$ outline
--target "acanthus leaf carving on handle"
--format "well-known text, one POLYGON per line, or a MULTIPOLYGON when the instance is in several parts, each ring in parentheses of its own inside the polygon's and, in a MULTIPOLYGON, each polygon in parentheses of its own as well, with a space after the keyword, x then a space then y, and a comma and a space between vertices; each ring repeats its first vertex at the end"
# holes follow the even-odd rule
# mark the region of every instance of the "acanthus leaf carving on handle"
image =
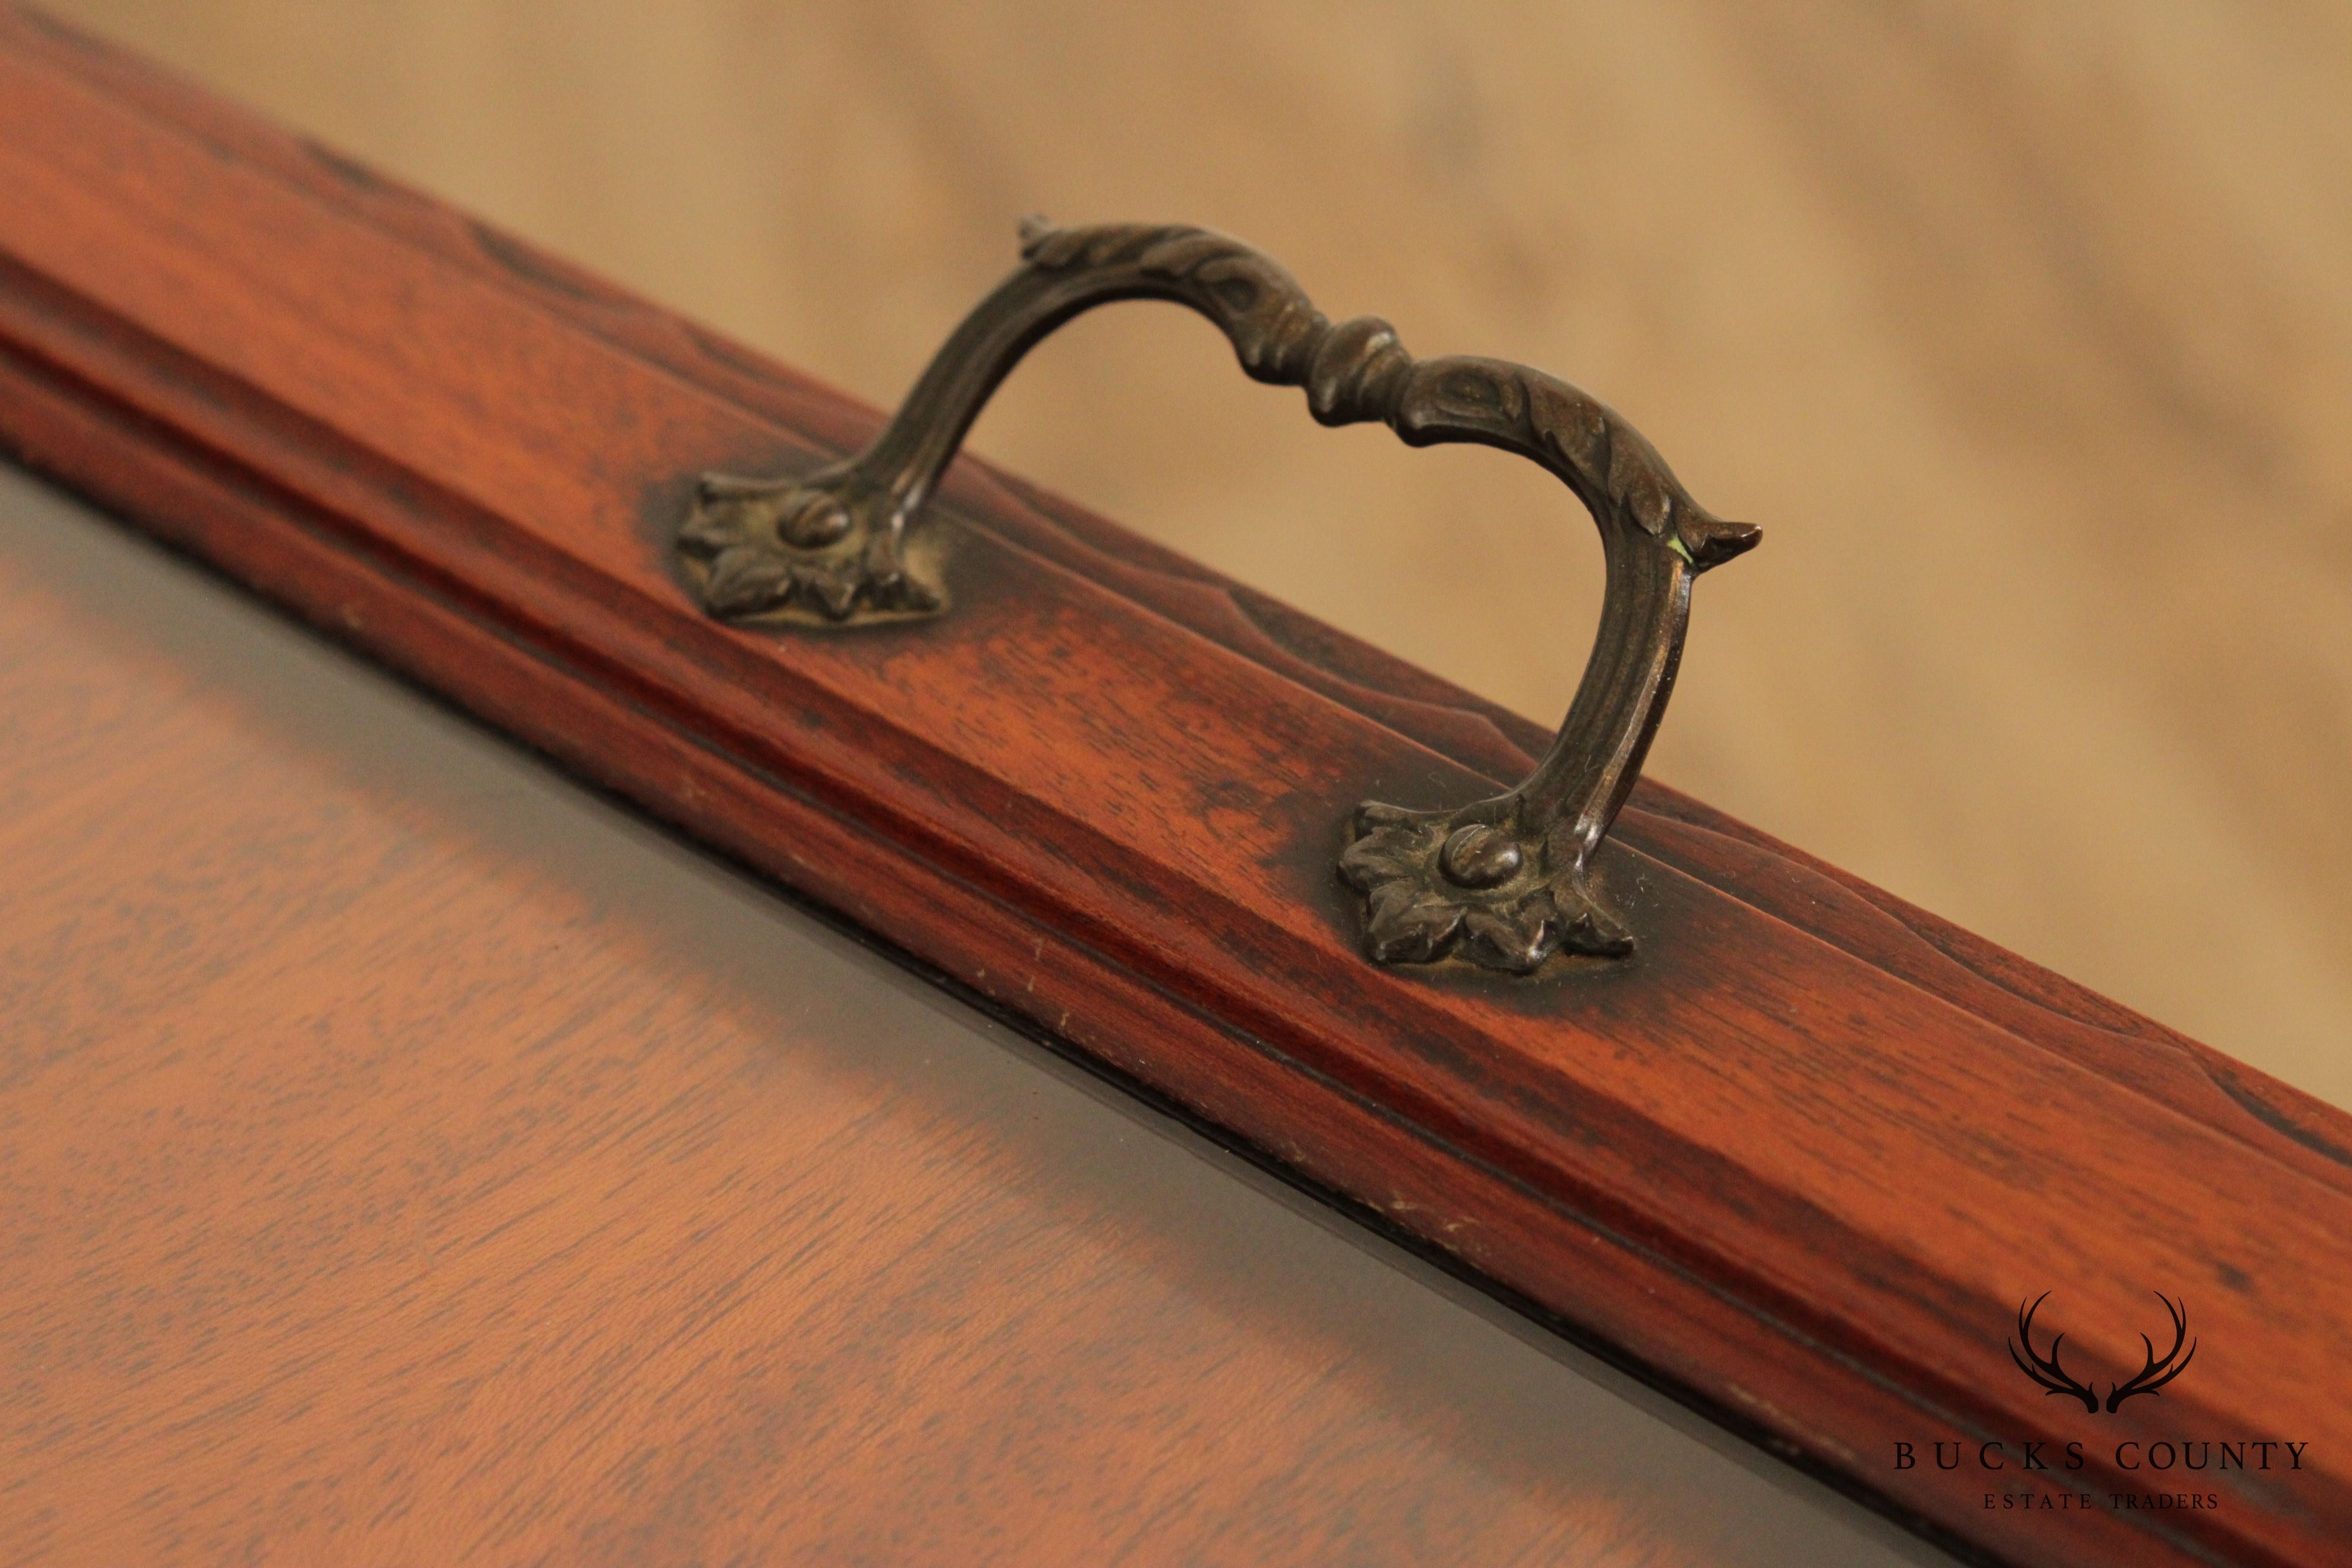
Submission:
POLYGON ((712 615, 850 625, 939 614, 950 600, 936 554, 909 547, 910 527, 990 394, 1033 345, 1076 314, 1118 299, 1158 298, 1186 305, 1220 326, 1252 378, 1304 388, 1314 417, 1327 426, 1381 421, 1411 446, 1468 441, 1517 453, 1553 472, 1587 505, 1603 538, 1608 586, 1595 649, 1553 747, 1527 781, 1507 795, 1454 809, 1417 811, 1369 802, 1353 814, 1339 874, 1365 896, 1367 952, 1378 962, 1432 962, 1454 954, 1487 967, 1530 973, 1559 951, 1619 957, 1633 948, 1633 931, 1592 881, 1593 857, 1633 784, 1674 684, 1695 575, 1754 546, 1758 530, 1712 517, 1685 493, 1653 447, 1606 406, 1567 383, 1515 363, 1469 356, 1415 361, 1388 322, 1370 316, 1332 322, 1273 259, 1231 237, 1187 226, 1112 225, 1059 228, 1032 218, 1022 226, 1022 265, 959 325, 876 440, 857 456, 796 479, 703 476, 678 540, 712 615))

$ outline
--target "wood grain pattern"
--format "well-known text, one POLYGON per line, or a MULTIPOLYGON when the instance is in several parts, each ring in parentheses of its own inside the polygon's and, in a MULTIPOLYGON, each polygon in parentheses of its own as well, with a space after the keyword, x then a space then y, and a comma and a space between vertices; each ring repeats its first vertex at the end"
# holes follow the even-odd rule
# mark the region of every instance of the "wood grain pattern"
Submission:
POLYGON ((0 1563, 1559 1563, 1864 1568, 1894 1558, 1833 1509, 1800 1501, 1617 1397, 1344 1227, 1113 1099, 746 885, 116 530, 42 499, 14 471, 0 476, 0 1563))
MULTIPOLYGON (((1767 527, 1772 547, 1703 589, 1699 627, 1654 773, 2331 1102, 2352 1109, 2352 40, 2344 7, 2320 0, 2231 6, 2209 0, 1820 0, 1783 8, 1741 0, 1488 0, 1477 5, 1208 0, 1175 10, 1043 0, 53 0, 71 16, 876 404, 903 396, 943 329, 1006 264, 1009 218, 1186 217, 1282 256, 1329 308, 1389 313, 1410 343, 1523 357, 1602 394, 1668 451, 1696 495, 1767 527)), ((1234 387, 1229 355, 1189 320, 1141 310, 1086 324, 1022 370, 978 431, 979 449, 1229 574, 1543 721, 1565 710, 1600 576, 1583 520, 1510 464, 1311 431, 1280 395, 1234 387), (1541 562, 1496 579, 1487 559, 1541 562)))
MULTIPOLYGON (((1658 789, 1638 796, 1603 871, 1647 944, 1632 964, 1508 985, 1366 967, 1328 859, 1345 802, 1471 799, 1514 740, 1513 721, 971 464, 943 492, 962 603, 940 624, 850 638, 761 637, 710 625, 669 574, 667 531, 697 469, 786 470, 852 445, 872 416, 459 218, 40 28, 18 26, 0 61, 0 427, 18 450, 697 834, 826 902, 1430 1244, 1809 1467, 1916 1521, 2023 1562, 2338 1562, 2352 1527, 2352 1409, 2311 1372, 2352 1354, 2352 1121, 1658 789), (2286 1428, 2311 1445, 2308 1474, 2209 1515, 2090 1514, 2063 1534, 1888 1464, 1894 1442, 1956 1433, 2073 1436, 2000 1354, 2019 1295, 2060 1288, 2090 1320, 2126 1322, 2156 1285, 2198 1292, 2202 1376, 2111 1418, 2101 1436, 2286 1428)), ((2124 1351, 2092 1332, 2083 1352, 2104 1373, 2124 1351)))

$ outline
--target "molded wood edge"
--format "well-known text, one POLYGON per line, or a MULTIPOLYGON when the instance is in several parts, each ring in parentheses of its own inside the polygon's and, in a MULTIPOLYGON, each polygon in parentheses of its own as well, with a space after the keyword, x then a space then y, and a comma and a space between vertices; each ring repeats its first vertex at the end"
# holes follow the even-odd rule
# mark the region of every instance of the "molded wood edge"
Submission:
MULTIPOLYGON (((1150 907, 1201 880, 1031 801, 994 801, 1057 847, 1051 865, 978 821, 950 820, 952 780, 985 792, 992 777, 899 737, 847 737, 864 656, 791 649, 677 616, 659 578, 625 582, 391 455, 369 430, 321 418, 170 342, 183 301, 148 296, 132 320, 76 286, 75 268, 11 261, 0 282, 0 432, 19 453, 675 823, 812 895, 1319 1185, 1345 1194, 1780 1450, 1904 1518, 2024 1562, 2053 1558, 2052 1533, 1976 1512, 1878 1462, 1889 1442, 1936 1432, 2044 1435, 2053 1419, 1977 1352, 1930 1349, 1927 1337, 2004 1310, 1979 1277, 1933 1268, 1935 1215, 1904 1245, 1807 1199, 1811 1176, 1726 1148, 1708 1176, 1660 1169, 1646 1187, 1689 1194, 1682 1214, 1592 1163, 1623 1148, 1709 1163, 1618 1102, 1577 1098, 1536 1058, 1444 1068, 1448 1030, 1522 1027, 1448 983, 1349 982, 1324 933, 1262 934, 1224 960, 1191 923, 1220 905, 1150 907), (843 783, 896 771, 923 786, 895 799, 843 783), (1867 1280, 1884 1323, 1838 1296, 1840 1280, 1867 1280), (678 684, 684 647, 709 686, 678 684)), ((1630 876, 1666 876, 1729 958, 1761 950, 1920 1021, 1944 1049, 2011 1050, 2121 1139, 2116 1153, 2173 1199, 2196 1187, 2160 1172, 2165 1150, 2194 1155, 2215 1185, 2340 1212, 2347 1120, 1664 790, 1645 786, 1622 833, 1630 876)), ((944 518, 992 560, 1039 573, 1038 605, 1128 606, 1134 635, 1270 701, 1329 731, 1335 749, 1451 787, 1512 770, 1532 728, 1021 485, 965 464, 944 518)), ((872 416, 608 289, 133 69, 21 22, 0 51, 124 94, 160 140, 200 133, 313 205, 373 232, 388 271, 465 278, 530 300, 549 345, 586 336, 765 427, 770 462, 854 445, 872 416)), ((2229 1521, 2098 1519, 2064 1533, 2066 1561, 2312 1561, 2341 1539, 2344 1471, 2332 1457, 2309 1490, 2229 1521)), ((2267 1300, 2215 1308, 2251 1356, 2343 1325, 2267 1300)), ((1612 1015, 1580 1020, 1580 1038, 1620 1038, 1635 1088, 1659 1018, 1612 1015)), ((2006 1159, 2043 1157, 2012 1128, 1950 1101, 1943 1133, 1997 1139, 2006 1159)), ((2250 1415, 2235 1389, 2182 1389, 2179 1407, 2226 1421, 2250 1415)), ((1827 1118, 1875 1115, 1856 1085, 1809 1087, 1827 1118)), ((1328 883, 1302 907, 1336 921, 1342 903, 1328 883)), ((1694 1010, 1677 1027, 1728 1027, 1727 1016, 1694 1010)))

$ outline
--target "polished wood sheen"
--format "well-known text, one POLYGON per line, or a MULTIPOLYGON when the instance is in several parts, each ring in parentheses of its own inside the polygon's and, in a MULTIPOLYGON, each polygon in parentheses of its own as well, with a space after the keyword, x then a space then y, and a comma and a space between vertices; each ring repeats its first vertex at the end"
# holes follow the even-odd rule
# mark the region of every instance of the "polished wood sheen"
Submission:
MULTIPOLYGON (((1332 307, 1389 313, 1411 345, 1507 354, 1569 375, 1634 418, 1703 500, 1769 528, 1770 545, 1712 583, 1651 773, 2331 1102, 2352 1109, 2352 205, 2328 195, 2352 186, 2352 8, 2157 0, 1889 5, 1881 0, 1506 0, 1473 6, 1200 0, 1177 9, 1053 0, 41 0, 42 5, 884 408, 898 404, 949 323, 1004 265, 1008 216, 1176 215, 1265 245, 1332 307)), ((1236 388, 1224 345, 1176 310, 1097 316, 1024 364, 976 429, 976 448, 1239 579, 1538 720, 1565 711, 1601 586, 1600 556, 1539 475, 1477 453, 1398 453, 1378 436, 1314 433, 1283 393, 1236 388), (1544 563, 1502 577, 1452 564, 1466 554, 1544 563)))
POLYGON ((0 1563, 1491 1563, 1874 1568, 1900 1561, 1850 1505, 1773 1485, 1456 1286, 916 981, 779 900, 100 520, 0 468, 0 1563))
MULTIPOLYGON (((2352 1121, 1659 787, 1638 790, 1599 867, 1642 943, 1633 960, 1519 980, 1366 964, 1331 865, 1334 812, 1365 797, 1430 805, 1475 799, 1527 771, 1542 733, 978 464, 950 472, 938 521, 961 595, 953 616, 839 637, 723 628, 699 615, 669 552, 696 471, 799 472, 863 444, 872 414, 424 200, 34 24, 14 25, 0 58, 0 430, 17 452, 696 835, 837 910, 1749 1436, 1919 1530, 2021 1563, 2340 1563, 2352 1538, 2352 1412, 2332 1371, 2352 1360, 2352 1121), (2083 1437, 2002 1352, 2018 1301, 2053 1289, 2089 1324, 2137 1324, 2155 1289, 2190 1298, 2201 1344, 2194 1374, 2102 1420, 2099 1442, 2273 1433, 2308 1445, 2293 1484, 2242 1486, 2219 1511, 2087 1513, 2060 1531, 1893 1458, 1897 1442, 2083 1437)), ((2127 1376, 2139 1360, 2131 1330, 2084 1328, 2068 1351, 2090 1376, 2127 1376)), ((2074 1484, 2118 1490, 2133 1482, 2100 1458, 2074 1484)))

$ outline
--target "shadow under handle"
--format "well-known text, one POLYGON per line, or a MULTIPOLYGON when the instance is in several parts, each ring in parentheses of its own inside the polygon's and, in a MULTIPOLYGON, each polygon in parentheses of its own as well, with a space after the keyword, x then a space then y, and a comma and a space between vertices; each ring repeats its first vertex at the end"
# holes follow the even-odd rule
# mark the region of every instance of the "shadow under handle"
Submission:
POLYGON ((1366 951, 1378 962, 1433 962, 1450 953, 1489 967, 1530 973, 1558 950, 1613 956, 1632 952, 1633 935, 1589 879, 1592 858, 1632 788, 1673 688, 1696 574, 1754 546, 1759 530, 1712 517, 1687 496, 1654 448, 1612 411, 1570 384, 1518 364, 1471 356, 1416 361, 1379 318, 1329 321, 1279 265, 1236 240, 1192 226, 1130 225, 1055 228, 1034 219, 1022 226, 1022 265, 958 326, 873 444, 859 455, 794 481, 704 476, 680 540, 713 615, 845 624, 904 619, 943 612, 949 596, 929 562, 908 550, 908 531, 988 397, 1031 347, 1073 316, 1117 299, 1168 299, 1217 323, 1255 380, 1305 388, 1313 416, 1326 426, 1383 421, 1412 447, 1466 441, 1515 452, 1555 473, 1587 506, 1601 535, 1608 574, 1594 650, 1556 741, 1531 775, 1508 794, 1446 811, 1415 811, 1369 802, 1353 813, 1339 874, 1366 896, 1366 951))

